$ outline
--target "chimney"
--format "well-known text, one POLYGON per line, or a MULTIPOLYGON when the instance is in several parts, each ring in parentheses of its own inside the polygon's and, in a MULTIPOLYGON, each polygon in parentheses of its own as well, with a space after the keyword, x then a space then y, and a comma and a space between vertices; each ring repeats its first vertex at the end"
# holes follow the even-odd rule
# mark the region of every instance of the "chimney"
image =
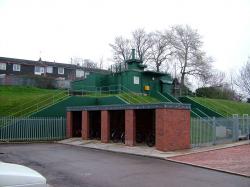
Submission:
POLYGON ((135 60, 135 49, 132 49, 132 60, 135 60))

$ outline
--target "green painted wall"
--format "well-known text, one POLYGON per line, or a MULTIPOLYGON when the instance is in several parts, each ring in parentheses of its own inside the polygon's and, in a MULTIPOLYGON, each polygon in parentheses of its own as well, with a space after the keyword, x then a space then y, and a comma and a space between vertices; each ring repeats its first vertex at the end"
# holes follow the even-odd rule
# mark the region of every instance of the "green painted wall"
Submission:
POLYGON ((111 74, 107 75, 107 80, 110 86, 111 85, 116 85, 121 84, 121 73, 117 73, 115 74, 111 74))
POLYGON ((49 107, 42 110, 32 115, 32 117, 66 117, 66 107, 75 106, 85 106, 102 105, 121 104, 127 104, 116 96, 104 97, 97 98, 93 97, 86 97, 76 96, 72 96, 67 99, 49 107))
POLYGON ((94 91, 92 92, 96 91, 96 87, 106 86, 109 85, 108 75, 104 74, 96 73, 93 72, 88 75, 87 78, 79 80, 73 81, 71 84, 71 89, 76 90, 81 90, 94 91))
POLYGON ((108 97, 98 98, 97 101, 97 105, 104 105, 119 104, 126 104, 124 101, 115 96, 110 96, 112 97, 108 97))
POLYGON ((155 92, 160 91, 158 84, 159 84, 159 78, 155 76, 154 76, 151 74, 145 74, 145 72, 142 76, 142 89, 143 93, 146 93, 151 95, 152 92, 157 91, 155 92), (145 91, 144 88, 144 86, 149 86, 150 88, 150 90, 149 91, 145 91))
POLYGON ((165 93, 171 93, 172 88, 172 84, 162 84, 162 91, 160 92, 165 93))
POLYGON ((140 60, 134 60, 136 59, 127 61, 128 65, 128 69, 118 73, 100 74, 102 73, 92 73, 85 79, 77 81, 73 81, 71 84, 71 88, 74 90, 81 90, 96 91, 96 87, 101 87, 113 85, 121 85, 129 89, 130 91, 138 93, 145 93, 150 94, 152 90, 160 92, 163 91, 169 93, 171 93, 172 88, 171 84, 166 85, 162 85, 161 79, 170 81, 171 83, 172 79, 169 74, 157 73, 158 72, 144 71, 143 65, 140 60), (145 85, 150 86, 150 91, 145 91, 144 88, 145 85), (137 84, 134 80, 135 77, 139 79, 139 83, 137 84))
POLYGON ((97 99, 96 98, 88 97, 72 96, 67 99, 49 107, 42 110, 37 113, 33 114, 32 117, 55 117, 66 116, 66 107, 73 106, 83 106, 92 105, 96 105, 97 101, 97 99))
POLYGON ((137 93, 141 93, 142 91, 142 76, 141 72, 136 71, 132 70, 130 70, 122 72, 120 81, 122 85, 132 91, 137 93), (134 81, 134 77, 139 77, 139 84, 135 84, 134 81))
MULTIPOLYGON (((89 75, 88 75, 86 79, 78 80, 73 82, 73 84, 71 84, 72 89, 75 90, 79 90, 89 87, 87 88, 90 89, 92 88, 89 88, 91 86, 95 86, 95 74, 91 74, 89 75)), ((94 87, 93 90, 94 92, 94 87)))

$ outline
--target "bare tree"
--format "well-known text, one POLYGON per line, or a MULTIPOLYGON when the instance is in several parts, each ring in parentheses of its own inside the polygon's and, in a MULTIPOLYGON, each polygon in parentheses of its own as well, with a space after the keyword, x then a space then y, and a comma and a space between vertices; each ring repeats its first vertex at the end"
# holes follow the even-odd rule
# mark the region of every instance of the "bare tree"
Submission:
POLYGON ((171 32, 169 35, 169 41, 174 49, 175 56, 178 60, 179 64, 181 80, 181 88, 184 88, 184 83, 186 75, 203 76, 211 69, 211 63, 212 59, 205 56, 207 55, 201 49, 202 45, 201 38, 197 31, 193 29, 186 25, 186 26, 177 25, 172 27, 171 32))
POLYGON ((113 51, 113 60, 117 63, 123 62, 128 59, 129 59, 130 55, 131 48, 135 48, 138 58, 148 65, 152 67, 159 72, 165 65, 164 69, 166 72, 166 68, 169 67, 170 61, 177 62, 174 69, 180 71, 180 73, 178 76, 175 72, 176 77, 180 77, 181 87, 184 87, 185 77, 191 75, 202 77, 205 79, 210 76, 210 73, 212 58, 206 56, 205 52, 201 51, 202 45, 201 38, 197 31, 192 29, 188 26, 177 25, 171 28, 170 31, 165 31, 165 33, 159 32, 150 33, 146 33, 144 29, 138 29, 132 32, 132 39, 126 39, 120 36, 116 38, 114 44, 110 44, 113 51))
POLYGON ((74 65, 82 66, 84 62, 84 59, 80 57, 72 57, 71 60, 71 64, 76 64, 74 65))
POLYGON ((92 69, 98 68, 98 67, 97 63, 90 59, 84 59, 80 57, 74 57, 72 58, 71 59, 71 64, 75 64, 75 65, 84 67, 92 69))
POLYGON ((224 72, 214 69, 215 70, 208 71, 207 70, 203 76, 200 76, 200 79, 203 85, 201 86, 203 87, 208 86, 217 87, 221 87, 226 84, 225 78, 226 76, 224 72))
POLYGON ((99 69, 103 69, 103 65, 104 63, 103 57, 100 57, 98 64, 97 62, 97 66, 99 69))
POLYGON ((137 55, 139 59, 146 63, 149 58, 149 50, 152 45, 151 35, 147 33, 146 33, 144 29, 138 29, 132 32, 132 37, 133 38, 129 39, 124 38, 121 36, 115 38, 115 42, 113 44, 109 44, 112 49, 113 53, 113 59, 116 63, 120 63, 130 58, 131 50, 133 47, 136 51, 137 55))
POLYGON ((152 45, 151 34, 146 33, 144 29, 138 29, 132 32, 132 37, 131 44, 133 48, 135 48, 138 55, 138 58, 144 62, 145 63, 147 63, 148 60, 150 55, 149 50, 150 49, 152 45))
POLYGON ((128 59, 129 59, 131 51, 130 40, 128 39, 124 39, 121 35, 120 37, 116 37, 115 40, 114 44, 109 44, 112 49, 113 53, 113 60, 117 63, 121 63, 128 59))
POLYGON ((236 84, 241 90, 249 95, 250 95, 250 58, 249 58, 247 63, 241 68, 239 74, 235 83, 236 83, 236 84))
POLYGON ((97 63, 89 59, 84 59, 83 66, 83 67, 91 69, 96 69, 97 67, 97 63))
POLYGON ((167 40, 168 35, 164 35, 164 34, 158 31, 159 32, 152 33, 151 36, 151 40, 152 44, 150 48, 149 49, 149 63, 147 63, 155 68, 158 73, 160 71, 160 67, 168 61, 171 57, 173 53, 170 48, 171 48, 170 44, 168 38, 167 40))

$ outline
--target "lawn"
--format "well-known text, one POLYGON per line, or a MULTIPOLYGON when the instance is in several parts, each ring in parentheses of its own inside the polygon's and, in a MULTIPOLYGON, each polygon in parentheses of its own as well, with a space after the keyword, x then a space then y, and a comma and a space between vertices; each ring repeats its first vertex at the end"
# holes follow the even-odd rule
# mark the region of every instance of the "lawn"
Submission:
POLYGON ((31 87, 17 86, 0 86, 0 116, 4 116, 12 114, 16 112, 24 109, 28 107, 46 99, 60 92, 61 91, 55 90, 43 89, 31 87))
POLYGON ((130 104, 138 104, 153 103, 157 103, 161 102, 157 99, 148 95, 147 96, 134 94, 132 93, 125 92, 117 94, 118 93, 106 93, 99 93, 91 92, 82 96, 86 97, 84 96, 91 97, 99 97, 97 98, 113 96, 118 96, 122 99, 129 103, 130 104))
MULTIPOLYGON (((0 86, 0 116, 7 116, 11 115, 18 116, 26 115, 44 107, 52 103, 52 99, 58 101, 67 94, 60 90, 56 90, 42 89, 33 87, 15 86, 0 86)), ((119 96, 123 99, 130 103, 134 104, 139 103, 158 103, 158 100, 152 97, 148 96, 143 96, 128 93, 124 94, 113 94, 119 96)), ((109 94, 89 94, 84 96, 102 97, 106 97, 111 95, 109 94)))
POLYGON ((153 97, 149 96, 145 96, 139 95, 128 93, 122 93, 117 96, 121 97, 124 100, 131 104, 140 104, 145 103, 143 104, 148 103, 157 103, 161 102, 157 99, 153 97))
POLYGON ((232 116, 233 114, 237 114, 241 115, 246 114, 250 115, 250 103, 245 103, 228 100, 216 99, 211 99, 198 97, 194 97, 191 99, 193 99, 197 102, 207 107, 212 109, 217 112, 225 116, 232 116))

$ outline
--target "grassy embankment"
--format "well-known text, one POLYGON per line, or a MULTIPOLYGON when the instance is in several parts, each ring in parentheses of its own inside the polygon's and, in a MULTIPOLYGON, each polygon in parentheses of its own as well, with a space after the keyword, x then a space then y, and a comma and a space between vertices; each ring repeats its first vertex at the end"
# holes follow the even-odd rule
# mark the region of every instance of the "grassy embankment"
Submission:
MULTIPOLYGON (((38 107, 40 107, 47 104, 52 101, 49 100, 55 99, 56 101, 58 95, 61 91, 57 90, 53 90, 36 88, 32 87, 16 86, 0 86, 0 116, 6 116, 14 114, 20 111, 25 110, 25 112, 30 112, 28 111, 34 110, 36 103, 38 107), (30 106, 35 106, 33 107, 30 106)), ((21 116, 19 115, 17 114, 17 116, 21 116)))
POLYGON ((245 103, 228 100, 216 99, 212 99, 197 97, 192 98, 197 102, 207 107, 212 109, 217 112, 223 115, 224 116, 232 116, 233 114, 237 114, 241 115, 246 114, 250 115, 250 103, 245 103))

